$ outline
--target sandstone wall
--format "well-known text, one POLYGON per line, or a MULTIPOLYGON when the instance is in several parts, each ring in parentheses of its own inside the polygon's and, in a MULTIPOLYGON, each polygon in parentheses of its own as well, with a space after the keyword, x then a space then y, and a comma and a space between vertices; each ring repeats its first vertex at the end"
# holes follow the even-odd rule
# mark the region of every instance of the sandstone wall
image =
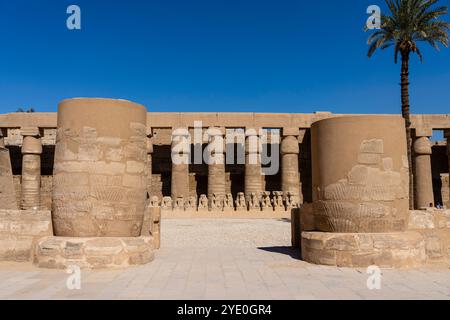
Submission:
POLYGON ((442 259, 446 259, 450 260, 450 210, 426 209, 428 210, 416 210, 410 211, 410 216, 408 228, 410 230, 420 233, 424 239, 425 251, 428 262, 441 261, 442 259))
POLYGON ((50 211, 0 210, 0 261, 31 261, 34 248, 40 238, 53 235, 50 211))

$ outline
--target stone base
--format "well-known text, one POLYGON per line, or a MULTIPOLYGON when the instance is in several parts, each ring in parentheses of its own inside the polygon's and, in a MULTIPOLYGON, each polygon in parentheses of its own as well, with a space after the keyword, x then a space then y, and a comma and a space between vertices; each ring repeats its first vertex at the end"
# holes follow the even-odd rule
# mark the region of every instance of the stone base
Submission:
POLYGON ((337 233, 315 232, 302 232, 301 249, 302 259, 310 263, 342 267, 366 267, 374 265, 384 268, 399 268, 418 267, 427 262, 426 245, 426 241, 422 234, 418 232, 408 231, 410 232, 386 233, 337 233))
POLYGON ((43 238, 37 244, 34 255, 34 263, 37 267, 57 269, 65 269, 72 265, 76 265, 82 268, 89 269, 112 268, 121 268, 136 265, 140 265, 145 264, 153 260, 154 256, 153 249, 153 238, 148 236, 134 237, 106 237, 102 238, 98 237, 90 238, 66 237, 56 237, 52 236, 43 238))

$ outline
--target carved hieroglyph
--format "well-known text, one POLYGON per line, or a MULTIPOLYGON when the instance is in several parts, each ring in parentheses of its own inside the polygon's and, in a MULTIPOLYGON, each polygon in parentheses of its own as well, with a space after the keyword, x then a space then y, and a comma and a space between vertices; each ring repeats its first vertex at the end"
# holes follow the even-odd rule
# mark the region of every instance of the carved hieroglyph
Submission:
POLYGON ((390 116, 363 116, 328 119, 316 122, 312 127, 313 185, 313 206, 318 230, 326 232, 381 232, 404 231, 407 225, 408 209, 408 163, 406 153, 406 141, 403 127, 404 123, 400 117, 390 116))
POLYGON ((54 169, 53 210, 54 229, 57 236, 93 237, 101 236, 118 237, 140 236, 147 190, 145 173, 146 147, 146 110, 143 106, 123 100, 99 99, 70 99, 60 103, 58 113, 58 127, 54 169))

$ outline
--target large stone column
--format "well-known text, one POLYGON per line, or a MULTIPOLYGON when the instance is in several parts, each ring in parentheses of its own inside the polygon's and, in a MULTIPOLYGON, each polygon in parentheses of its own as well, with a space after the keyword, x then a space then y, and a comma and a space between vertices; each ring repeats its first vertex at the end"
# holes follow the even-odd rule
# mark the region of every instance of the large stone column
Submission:
POLYGON ((208 154, 213 158, 208 159, 208 198, 211 199, 214 193, 218 197, 222 199, 224 198, 226 193, 225 160, 224 151, 225 153, 224 137, 226 129, 222 128, 213 127, 208 129, 209 142, 208 147, 210 150, 208 154))
POLYGON ((281 150, 280 148, 281 158, 281 184, 284 195, 288 192, 294 193, 294 199, 296 203, 299 203, 301 199, 300 188, 300 178, 298 156, 299 158, 299 141, 298 143, 299 129, 297 128, 284 128, 282 133, 281 150))
POLYGON ((35 127, 24 127, 20 129, 23 137, 23 142, 21 151, 22 153, 22 165, 21 188, 21 209, 25 210, 29 209, 40 210, 40 193, 41 171, 41 163, 42 145, 40 137, 39 128, 35 127))
POLYGON ((190 151, 189 132, 187 128, 178 128, 173 131, 172 136, 172 155, 172 162, 171 185, 171 196, 174 201, 178 198, 189 198, 189 169, 190 151))
POLYGON ((141 232, 146 201, 145 161, 146 157, 146 126, 147 114, 146 107, 124 100, 89 98, 63 100, 58 106, 58 126, 53 177, 53 225, 56 236, 71 237, 138 237, 141 232))
POLYGON ((259 198, 262 191, 262 174, 261 165, 260 146, 259 133, 254 129, 247 129, 245 133, 246 136, 245 141, 245 196, 248 202, 253 192, 259 198))
POLYGON ((418 209, 434 206, 434 202, 432 178, 431 163, 431 156, 432 152, 430 140, 427 136, 419 136, 415 141, 413 147, 414 151, 415 187, 415 204, 418 209))
POLYGON ((376 233, 405 231, 408 225, 409 211, 409 187, 408 163, 404 125, 404 120, 398 116, 371 115, 369 116, 348 116, 331 118, 314 122, 311 127, 312 168, 313 196, 313 213, 317 231, 344 233, 376 233))
POLYGON ((13 179, 9 150, 5 148, 5 144, 3 134, 0 128, 0 209, 11 209, 18 210, 13 179))
MULTIPOLYGON (((450 129, 444 131, 444 134, 447 141, 447 150, 448 160, 449 174, 450 172, 450 129)), ((449 183, 449 195, 450 193, 450 174, 448 179, 449 183)))
POLYGON ((145 173, 147 181, 147 191, 149 199, 151 197, 152 187, 152 163, 153 145, 151 129, 147 128, 147 146, 146 167, 146 171, 145 173))

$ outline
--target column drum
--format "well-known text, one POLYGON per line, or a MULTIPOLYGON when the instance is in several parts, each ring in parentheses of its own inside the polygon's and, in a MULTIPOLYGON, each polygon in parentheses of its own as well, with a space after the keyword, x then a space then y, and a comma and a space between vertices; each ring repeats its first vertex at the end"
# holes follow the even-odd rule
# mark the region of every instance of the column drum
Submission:
POLYGON ((80 98, 61 101, 58 110, 58 124, 53 181, 53 223, 55 236, 86 237, 135 237, 140 235, 146 198, 146 181, 145 172, 146 150, 146 110, 144 106, 123 100, 80 98))
POLYGON ((312 142, 312 164, 313 208, 318 231, 329 232, 355 233, 362 232, 385 232, 404 231, 407 225, 408 215, 408 187, 409 181, 404 120, 399 116, 372 116, 337 117, 323 120, 313 123, 311 128, 312 142))

